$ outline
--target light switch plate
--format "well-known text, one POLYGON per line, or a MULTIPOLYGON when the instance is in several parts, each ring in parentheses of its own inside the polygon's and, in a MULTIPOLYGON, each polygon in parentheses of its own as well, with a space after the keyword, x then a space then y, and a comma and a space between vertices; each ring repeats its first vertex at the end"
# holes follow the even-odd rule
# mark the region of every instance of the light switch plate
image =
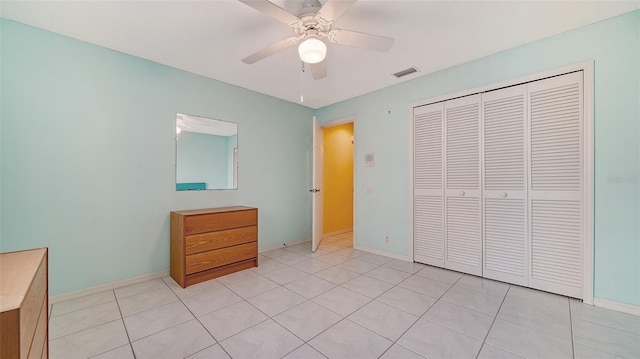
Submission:
POLYGON ((374 165, 374 153, 369 153, 365 154, 365 167, 373 167, 374 165))

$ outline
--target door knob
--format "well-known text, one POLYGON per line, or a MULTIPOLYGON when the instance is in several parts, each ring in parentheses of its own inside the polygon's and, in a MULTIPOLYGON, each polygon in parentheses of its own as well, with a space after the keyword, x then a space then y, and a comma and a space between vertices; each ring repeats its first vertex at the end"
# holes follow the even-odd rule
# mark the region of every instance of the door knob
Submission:
POLYGON ((460 193, 460 196, 464 196, 465 194, 464 190, 463 192, 462 190, 460 193))
POLYGON ((506 192, 502 192, 504 193, 501 193, 501 196, 505 198, 507 197, 507 193, 506 192))

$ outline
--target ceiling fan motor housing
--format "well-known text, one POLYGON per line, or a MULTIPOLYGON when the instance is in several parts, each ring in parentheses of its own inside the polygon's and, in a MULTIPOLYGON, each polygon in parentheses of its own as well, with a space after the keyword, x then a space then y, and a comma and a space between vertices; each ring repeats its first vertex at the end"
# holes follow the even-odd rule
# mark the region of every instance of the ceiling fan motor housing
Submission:
POLYGON ((296 12, 296 15, 299 19, 301 21, 293 26, 294 32, 296 35, 305 38, 312 36, 319 38, 327 36, 331 28, 331 24, 323 20, 318 14, 322 6, 318 0, 305 0, 300 10, 296 12))
POLYGON ((305 16, 306 15, 314 15, 321 9, 321 5, 319 1, 317 0, 305 0, 302 5, 302 8, 296 12, 296 16, 301 17, 305 16))

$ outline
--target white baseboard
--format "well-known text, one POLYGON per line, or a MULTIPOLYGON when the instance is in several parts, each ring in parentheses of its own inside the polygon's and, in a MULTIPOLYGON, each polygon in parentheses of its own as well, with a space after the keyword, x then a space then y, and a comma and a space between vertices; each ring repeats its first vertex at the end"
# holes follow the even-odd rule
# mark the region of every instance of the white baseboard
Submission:
POLYGON ((618 311, 638 316, 640 316, 640 306, 615 301, 601 298, 594 298, 594 306, 596 306, 604 308, 618 311))
POLYGON ((264 247, 260 247, 258 251, 260 253, 261 253, 272 250, 286 247, 295 245, 300 244, 311 241, 310 237, 300 239, 291 241, 279 244, 276 244, 264 247))
POLYGON ((410 256, 406 255, 402 255, 394 253, 387 252, 375 249, 359 246, 358 246, 354 244, 354 249, 379 255, 391 258, 409 262, 412 262, 410 256))
POLYGON ((334 236, 350 232, 354 231, 353 230, 353 228, 348 228, 350 229, 346 229, 332 232, 326 233, 325 232, 322 236, 323 240, 325 238, 334 236))
POLYGON ((130 285, 146 281, 169 276, 169 270, 164 270, 162 271, 143 275, 131 278, 113 282, 100 285, 74 292, 67 293, 50 297, 48 303, 53 304, 68 300, 74 299, 85 296, 130 285))
MULTIPOLYGON (((143 275, 131 278, 113 282, 100 285, 77 291, 49 297, 49 303, 53 304, 93 294, 126 286, 146 281, 169 276, 169 270, 164 270, 162 271, 143 275)), ((288 246, 309 242, 312 238, 305 238, 265 247, 259 249, 259 253, 288 246)))

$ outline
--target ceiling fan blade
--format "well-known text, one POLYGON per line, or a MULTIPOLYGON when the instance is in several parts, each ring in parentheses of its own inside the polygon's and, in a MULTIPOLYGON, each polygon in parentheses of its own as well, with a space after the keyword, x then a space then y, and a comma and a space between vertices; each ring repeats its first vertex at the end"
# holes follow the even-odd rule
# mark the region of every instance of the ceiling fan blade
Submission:
POLYGON ((241 2, 259 11, 274 18, 279 21, 292 26, 300 22, 299 18, 278 6, 267 0, 238 0, 241 2))
POLYGON ((330 41, 338 44, 346 45, 363 48, 380 51, 388 51, 392 46, 394 42, 394 39, 386 37, 364 33, 348 30, 335 29, 330 32, 328 38, 330 41))
POLYGON ((284 50, 290 47, 295 45, 298 41, 298 37, 291 37, 275 43, 249 56, 246 57, 241 61, 247 64, 253 64, 259 61, 276 53, 284 50))
POLYGON ((314 80, 318 80, 323 78, 327 76, 326 59, 318 63, 312 64, 310 64, 311 71, 314 79, 314 80))
POLYGON ((336 20, 357 1, 355 0, 328 0, 323 7, 319 10, 318 15, 324 20, 328 22, 332 22, 336 20))

